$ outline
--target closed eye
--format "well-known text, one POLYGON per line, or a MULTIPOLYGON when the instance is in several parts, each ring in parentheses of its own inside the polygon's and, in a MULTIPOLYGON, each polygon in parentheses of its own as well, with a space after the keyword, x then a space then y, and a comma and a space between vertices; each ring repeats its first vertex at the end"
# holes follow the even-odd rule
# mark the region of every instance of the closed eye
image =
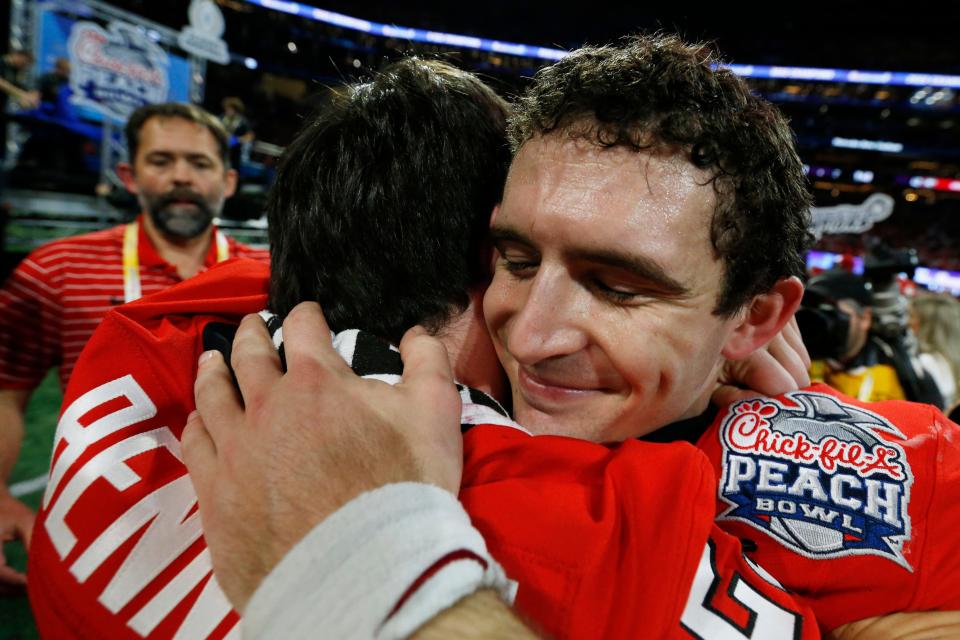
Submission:
POLYGON ((530 261, 520 260, 513 260, 505 256, 501 256, 501 261, 505 269, 510 272, 519 274, 525 272, 536 269, 539 265, 539 263, 530 261))
POLYGON ((632 302, 637 298, 643 295, 641 292, 622 288, 617 286, 611 286, 598 279, 594 279, 593 284, 593 288, 598 292, 600 296, 607 299, 612 302, 620 304, 632 302))
POLYGON ((494 243, 498 255, 497 264, 511 273, 519 277, 533 274, 539 266, 540 257, 528 247, 507 241, 494 243))

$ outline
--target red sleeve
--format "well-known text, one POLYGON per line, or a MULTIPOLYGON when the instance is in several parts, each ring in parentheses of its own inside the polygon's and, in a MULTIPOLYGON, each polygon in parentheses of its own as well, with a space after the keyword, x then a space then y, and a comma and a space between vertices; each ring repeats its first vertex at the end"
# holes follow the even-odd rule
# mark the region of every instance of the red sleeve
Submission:
POLYGON ((60 293, 54 274, 33 260, 35 254, 31 254, 18 265, 8 278, 0 291, 0 372, 0 388, 15 389, 32 389, 38 385, 51 367, 59 364, 61 358, 60 293))
POLYGON ((927 529, 922 554, 920 583, 915 600, 908 605, 911 610, 960 610, 960 554, 957 549, 960 536, 960 426, 949 420, 935 407, 929 406, 927 410, 936 435, 936 457, 929 472, 935 474, 936 481, 932 491, 929 512, 923 515, 927 529))
POLYGON ((789 594, 762 579, 743 559, 738 541, 713 526, 715 479, 706 457, 688 445, 630 442, 611 448, 575 439, 545 436, 531 437, 510 428, 484 426, 471 428, 465 436, 465 466, 461 500, 509 577, 518 583, 516 606, 519 612, 552 638, 695 638, 691 630, 714 637, 747 638, 776 637, 819 638, 815 624, 789 594), (753 634, 754 630, 796 630, 796 634, 753 634))
POLYGON ((197 359, 202 350, 201 330, 211 321, 237 322, 243 314, 263 308, 264 273, 246 282, 254 287, 244 288, 243 266, 208 272, 156 296, 110 311, 82 354, 67 389, 55 439, 49 482, 35 526, 29 561, 29 595, 42 636, 53 638, 168 638, 177 635, 192 638, 224 638, 235 626, 238 619, 212 577, 210 561, 202 538, 194 491, 181 461, 179 439, 188 414, 193 408, 193 384, 197 359), (217 315, 188 313, 205 307, 216 309, 217 315), (195 297, 197 293, 211 294, 212 298, 195 297))

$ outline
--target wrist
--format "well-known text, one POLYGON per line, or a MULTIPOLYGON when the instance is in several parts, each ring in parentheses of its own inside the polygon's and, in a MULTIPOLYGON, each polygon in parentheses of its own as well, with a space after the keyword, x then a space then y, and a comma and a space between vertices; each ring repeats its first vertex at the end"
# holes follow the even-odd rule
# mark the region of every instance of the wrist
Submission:
POLYGON ((509 599, 512 595, 511 584, 486 549, 485 543, 454 496, 436 486, 418 483, 394 483, 360 495, 317 526, 276 565, 250 599, 245 612, 244 624, 247 637, 308 637, 320 627, 331 637, 404 638, 438 613, 481 588, 494 587, 509 599), (311 618, 277 614, 294 596, 309 607, 311 618))

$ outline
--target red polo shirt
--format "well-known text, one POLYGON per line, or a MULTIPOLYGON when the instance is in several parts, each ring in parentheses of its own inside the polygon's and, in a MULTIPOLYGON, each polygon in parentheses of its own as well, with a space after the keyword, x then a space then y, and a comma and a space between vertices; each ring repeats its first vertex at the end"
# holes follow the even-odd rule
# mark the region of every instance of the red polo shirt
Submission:
MULTIPOLYGON (((65 388, 79 354, 107 311, 124 303, 123 245, 125 225, 54 241, 35 250, 22 261, 0 289, 0 389, 31 389, 36 387, 50 368, 59 364, 61 388, 65 388)), ((162 259, 140 223, 137 243, 141 296, 147 296, 182 281, 175 267, 162 259)), ((250 247, 227 237, 228 257, 244 257, 269 262, 268 251, 250 247)), ((204 262, 204 270, 217 262, 217 245, 212 241, 204 262)))

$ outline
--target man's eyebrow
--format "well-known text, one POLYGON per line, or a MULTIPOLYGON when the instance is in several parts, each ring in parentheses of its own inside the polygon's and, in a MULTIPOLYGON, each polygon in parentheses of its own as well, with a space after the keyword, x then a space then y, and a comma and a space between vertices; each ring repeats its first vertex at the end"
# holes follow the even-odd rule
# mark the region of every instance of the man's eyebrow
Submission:
POLYGON ((533 247, 533 242, 526 236, 517 230, 509 227, 503 227, 494 225, 490 231, 491 240, 496 243, 501 241, 518 243, 528 246, 533 247))
POLYGON ((192 161, 200 159, 210 160, 214 157, 206 152, 196 151, 192 151, 180 152, 176 150, 162 149, 154 149, 146 153, 146 157, 157 156, 169 158, 178 156, 178 155, 186 158, 192 161))
POLYGON ((666 297, 680 299, 689 297, 691 293, 689 288, 681 282, 669 275, 659 263, 644 256, 627 254, 614 250, 573 250, 567 253, 570 258, 620 269, 654 285, 659 292, 666 297))

